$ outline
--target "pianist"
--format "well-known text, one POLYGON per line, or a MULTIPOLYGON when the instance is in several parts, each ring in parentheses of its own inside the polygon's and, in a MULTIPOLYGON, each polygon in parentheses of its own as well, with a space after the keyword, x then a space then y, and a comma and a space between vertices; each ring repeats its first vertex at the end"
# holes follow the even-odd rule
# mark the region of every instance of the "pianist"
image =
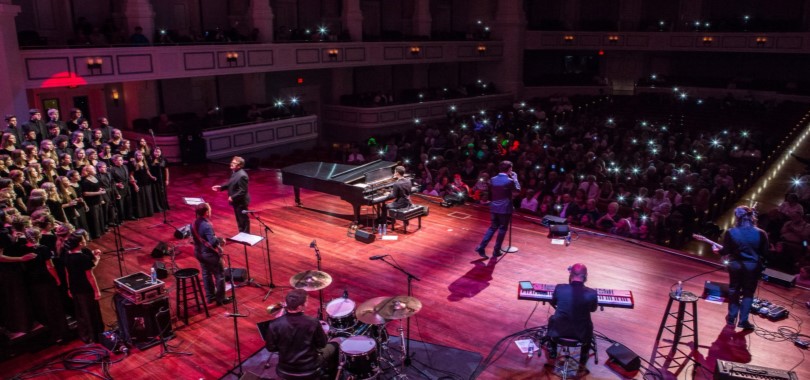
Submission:
MULTIPOLYGON (((391 203, 386 206, 387 209, 399 209, 408 207, 412 205, 410 198, 412 185, 411 180, 404 177, 405 173, 405 166, 396 166, 394 169, 394 177, 395 181, 392 186, 392 189, 388 196, 388 200, 393 199, 391 203)), ((387 216, 387 210, 382 214, 387 216)))
POLYGON ((584 264, 578 263, 569 267, 569 284, 557 284, 550 303, 556 310, 554 315, 549 318, 547 338, 549 338, 548 357, 551 362, 556 358, 557 349, 556 338, 573 338, 582 343, 579 361, 580 365, 579 372, 585 372, 593 337, 593 324, 591 318, 591 312, 597 311, 598 300, 596 291, 584 285, 587 280, 587 268, 584 264))

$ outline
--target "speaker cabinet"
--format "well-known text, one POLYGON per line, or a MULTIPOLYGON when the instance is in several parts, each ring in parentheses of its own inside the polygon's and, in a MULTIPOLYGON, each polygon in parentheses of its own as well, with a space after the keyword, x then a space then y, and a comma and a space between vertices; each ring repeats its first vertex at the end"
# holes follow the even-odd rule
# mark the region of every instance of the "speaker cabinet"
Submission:
POLYGON ((355 239, 358 241, 368 244, 374 242, 376 238, 376 236, 372 233, 362 230, 359 229, 355 231, 355 239))
POLYGON ((155 261, 157 262, 154 262, 153 267, 155 270, 157 277, 157 278, 162 280, 167 278, 169 274, 169 273, 164 263, 159 261, 155 261))
POLYGON ((163 297, 147 302, 139 304, 135 304, 120 295, 116 294, 114 298, 119 325, 120 336, 123 341, 130 343, 142 350, 157 344, 160 342, 158 336, 162 335, 166 340, 173 336, 171 321, 169 301, 167 297, 163 297))
POLYGON ((231 281, 231 273, 233 273, 233 282, 242 282, 246 280, 247 274, 246 269, 242 268, 224 268, 224 275, 225 281, 231 281))
POLYGON ((606 349, 610 362, 617 364, 624 370, 630 372, 638 371, 640 368, 640 358, 630 349, 620 343, 615 343, 606 349))
POLYGON ((192 232, 191 231, 191 224, 186 224, 175 230, 174 235, 175 239, 183 239, 191 237, 192 232))
POLYGON ((570 231, 569 226, 564 224, 556 224, 549 227, 549 231, 548 238, 561 237, 565 237, 569 235, 570 231))

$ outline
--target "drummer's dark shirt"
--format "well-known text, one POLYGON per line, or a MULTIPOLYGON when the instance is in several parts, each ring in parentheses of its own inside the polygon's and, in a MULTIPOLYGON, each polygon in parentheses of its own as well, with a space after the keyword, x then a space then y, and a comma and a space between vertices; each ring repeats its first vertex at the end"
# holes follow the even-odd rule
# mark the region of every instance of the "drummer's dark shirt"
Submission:
POLYGON ((279 353, 279 367, 284 370, 294 372, 314 370, 320 365, 320 360, 318 350, 322 348, 327 344, 328 338, 317 319, 300 313, 288 313, 274 320, 269 324, 265 338, 267 351, 279 353))

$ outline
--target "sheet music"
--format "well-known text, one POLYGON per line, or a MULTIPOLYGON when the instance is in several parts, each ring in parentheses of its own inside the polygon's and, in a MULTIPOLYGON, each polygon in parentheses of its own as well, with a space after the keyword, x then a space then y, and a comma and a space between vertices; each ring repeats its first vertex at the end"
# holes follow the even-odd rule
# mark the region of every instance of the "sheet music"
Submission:
POLYGON ((204 199, 203 198, 191 197, 183 197, 184 202, 185 204, 195 206, 199 204, 205 203, 204 199))
POLYGON ((241 232, 236 235, 227 239, 227 240, 235 242, 242 244, 246 244, 252 246, 256 245, 264 239, 262 236, 249 234, 247 233, 241 232))

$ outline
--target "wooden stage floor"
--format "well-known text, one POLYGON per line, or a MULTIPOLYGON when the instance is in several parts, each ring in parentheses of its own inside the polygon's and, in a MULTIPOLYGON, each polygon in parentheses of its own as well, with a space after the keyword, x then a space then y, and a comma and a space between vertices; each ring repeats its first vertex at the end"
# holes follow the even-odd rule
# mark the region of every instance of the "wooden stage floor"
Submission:
MULTIPOLYGON (((672 283, 698 275, 684 284, 685 290, 700 294, 705 280, 727 282, 727 276, 722 270, 700 275, 717 268, 700 261, 605 236, 583 234, 569 246, 551 245, 546 228, 520 217, 515 220, 512 239, 519 251, 496 260, 480 260, 473 249, 490 223, 486 207, 469 206, 442 208, 434 204, 420 231, 415 231, 415 219, 407 236, 397 232, 397 241, 379 241, 367 245, 347 236, 352 207, 337 197, 302 189, 303 208, 295 206, 291 187, 281 185, 281 173, 276 170, 251 170, 251 208, 274 229, 269 239, 275 285, 289 285, 289 278, 299 272, 316 268, 316 256, 309 243, 316 239, 323 260, 322 266, 335 280, 324 292, 325 303, 346 291, 357 304, 373 297, 406 295, 406 277, 381 261, 370 261, 369 256, 386 254, 422 280, 414 282, 413 293, 424 305, 412 322, 411 338, 477 352, 486 357, 498 340, 528 327, 544 326, 553 311, 548 305, 516 300, 518 280, 548 283, 567 282, 567 266, 580 261, 589 267, 588 286, 631 290, 635 298, 635 309, 606 308, 593 314, 596 331, 624 344, 644 359, 650 357, 672 283)), ((810 365, 804 362, 804 353, 788 341, 780 341, 771 334, 784 325, 797 330, 809 311, 802 304, 810 298, 810 291, 761 284, 758 296, 790 307, 791 318, 778 322, 751 317, 762 331, 748 333, 724 331, 725 305, 698 301, 699 317, 698 378, 711 378, 715 360, 749 361, 753 365, 796 370, 800 378, 810 378, 810 365)), ((140 379, 218 379, 237 362, 231 319, 224 315, 231 307, 212 307, 210 318, 195 313, 187 327, 174 316, 174 280, 168 281, 176 338, 169 343, 194 355, 157 358, 161 348, 133 349, 130 355, 108 369, 113 378, 140 379)), ((194 209, 182 204, 182 197, 202 197, 212 204, 215 230, 225 238, 236 233, 235 218, 224 193, 214 193, 209 188, 228 179, 227 166, 213 164, 172 168, 171 210, 167 215, 175 227, 192 222, 194 209)), ((143 247, 124 255, 124 275, 140 271, 148 273, 154 261, 149 252, 162 240, 178 247, 177 266, 198 268, 190 242, 173 238, 174 228, 161 224, 162 214, 126 224, 121 229, 125 247, 143 247)), ((284 290, 278 288, 263 302, 267 289, 244 287, 237 290, 240 312, 249 316, 238 321, 243 360, 263 346, 254 323, 267 319, 266 307, 283 299, 284 290)), ((479 376, 483 379, 542 379, 555 377, 544 369, 545 356, 528 359, 511 341, 497 360, 479 376)), ((65 346, 56 346, 34 353, 23 353, 0 364, 0 374, 6 378, 79 345, 78 341, 65 346)), ((268 283, 266 256, 260 245, 248 250, 251 273, 259 283, 268 283)), ((119 277, 116 256, 106 254, 95 274, 104 288, 119 277)), ((621 379, 605 365, 607 343, 599 342, 599 365, 589 362, 590 379, 621 379)), ((101 302, 106 323, 115 322, 111 292, 105 292, 101 302)), ((246 266, 242 247, 231 243, 226 247, 236 267, 246 266)), ((693 364, 687 363, 661 378, 692 378, 693 364)), ((76 371, 49 374, 40 378, 94 378, 76 371)), ((90 244, 106 250, 114 249, 112 234, 90 244)), ((317 292, 313 294, 307 313, 316 315, 317 292)), ((252 232, 260 233, 259 224, 252 220, 252 232)), ((393 321, 388 327, 392 334, 399 323, 393 321)), ((100 373, 100 367, 90 367, 93 372, 100 373)), ((421 197, 415 203, 427 203, 421 197)))

